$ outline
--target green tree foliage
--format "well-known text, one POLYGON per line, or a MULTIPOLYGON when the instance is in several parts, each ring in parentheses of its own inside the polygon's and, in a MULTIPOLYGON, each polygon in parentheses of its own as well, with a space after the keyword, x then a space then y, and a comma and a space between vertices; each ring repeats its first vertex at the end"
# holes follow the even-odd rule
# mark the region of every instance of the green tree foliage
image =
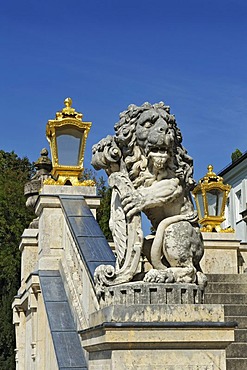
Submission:
POLYGON ((109 227, 109 223, 111 204, 111 196, 112 192, 111 188, 105 185, 100 188, 98 192, 101 197, 101 202, 100 206, 97 211, 97 220, 107 240, 111 241, 112 239, 112 235, 109 227))
POLYGON ((232 162, 234 162, 239 158, 242 156, 242 152, 238 149, 236 149, 231 155, 232 162))
POLYGON ((33 168, 27 158, 20 159, 14 152, 8 153, 0 149, 0 370, 7 370, 15 369, 14 351, 15 347, 14 330, 12 322, 12 314, 11 305, 14 297, 20 285, 20 253, 18 247, 23 230, 30 222, 34 216, 25 206, 25 198, 23 194, 24 185, 30 178, 33 168))
POLYGON ((101 203, 98 209, 97 210, 96 217, 99 224, 107 240, 112 240, 112 235, 109 226, 110 211, 111 197, 111 189, 110 187, 106 185, 106 181, 105 180, 102 176, 98 178, 93 170, 90 170, 86 169, 83 174, 82 180, 86 180, 90 180, 88 179, 95 181, 97 188, 97 192, 98 194, 101 198, 101 203))

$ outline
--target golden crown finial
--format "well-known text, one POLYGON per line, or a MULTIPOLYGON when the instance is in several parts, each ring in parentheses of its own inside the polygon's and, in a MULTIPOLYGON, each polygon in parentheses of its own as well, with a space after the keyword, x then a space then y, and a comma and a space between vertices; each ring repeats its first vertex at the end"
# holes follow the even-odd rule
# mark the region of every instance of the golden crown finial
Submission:
POLYGON ((211 173, 209 174, 213 173, 213 167, 210 163, 210 165, 208 165, 207 170, 208 168, 208 173, 211 173))
POLYGON ((214 171, 213 173, 213 167, 210 163, 207 168, 208 170, 207 174, 202 178, 199 181, 199 183, 204 183, 202 182, 208 183, 213 181, 214 182, 222 182, 223 184, 223 178, 219 176, 218 177, 214 171))
POLYGON ((71 115, 75 113, 75 109, 71 107, 72 105, 72 99, 69 97, 64 100, 65 108, 64 107, 62 111, 64 114, 71 115))
POLYGON ((69 97, 65 99, 64 102, 65 106, 67 107, 71 107, 72 103, 72 99, 69 97))
POLYGON ((65 108, 61 109, 63 110, 56 113, 56 119, 60 120, 69 116, 77 119, 82 120, 83 115, 80 113, 76 112, 74 108, 72 108, 72 99, 69 97, 67 97, 64 101, 65 108))

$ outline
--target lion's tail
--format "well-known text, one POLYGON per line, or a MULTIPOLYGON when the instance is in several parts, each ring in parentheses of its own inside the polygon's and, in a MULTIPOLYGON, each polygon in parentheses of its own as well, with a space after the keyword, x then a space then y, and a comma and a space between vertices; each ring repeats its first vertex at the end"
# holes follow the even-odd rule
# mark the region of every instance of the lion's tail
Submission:
POLYGON ((183 221, 188 220, 188 216, 187 218, 186 215, 174 215, 176 216, 172 216, 165 219, 160 222, 157 228, 156 235, 153 242, 150 255, 151 257, 151 262, 153 266, 154 269, 163 270, 165 267, 163 263, 161 261, 162 253, 162 249, 165 232, 168 226, 169 226, 174 223, 176 223, 180 221, 183 221))

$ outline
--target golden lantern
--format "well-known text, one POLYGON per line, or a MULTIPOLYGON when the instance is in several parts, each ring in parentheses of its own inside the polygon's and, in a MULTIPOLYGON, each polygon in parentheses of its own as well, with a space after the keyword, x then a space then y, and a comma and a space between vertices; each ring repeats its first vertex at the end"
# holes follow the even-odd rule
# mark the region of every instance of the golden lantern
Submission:
POLYGON ((82 120, 83 114, 76 112, 72 105, 72 98, 66 98, 64 102, 65 106, 62 110, 56 113, 56 120, 49 120, 46 127, 46 136, 50 145, 52 160, 52 165, 51 178, 45 180, 44 184, 51 185, 82 185, 91 186, 95 184, 92 180, 80 181, 83 170, 83 166, 85 147, 88 134, 92 123, 90 122, 83 122, 82 120))
POLYGON ((202 226, 201 231, 206 232, 231 232, 235 231, 232 228, 222 229, 220 225, 225 219, 224 215, 227 198, 230 191, 231 187, 230 185, 224 185, 222 177, 216 175, 213 171, 213 166, 209 164, 207 174, 202 178, 192 192, 195 199, 197 209, 199 218, 199 222, 202 226))

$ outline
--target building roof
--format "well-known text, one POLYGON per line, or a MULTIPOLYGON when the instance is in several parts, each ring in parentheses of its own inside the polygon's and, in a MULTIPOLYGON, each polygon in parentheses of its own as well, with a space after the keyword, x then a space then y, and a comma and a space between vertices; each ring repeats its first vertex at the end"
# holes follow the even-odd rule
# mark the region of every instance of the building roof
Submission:
POLYGON ((222 177, 231 170, 235 167, 237 166, 243 161, 247 158, 247 151, 243 153, 241 157, 240 157, 236 160, 230 163, 219 172, 218 175, 222 177))

